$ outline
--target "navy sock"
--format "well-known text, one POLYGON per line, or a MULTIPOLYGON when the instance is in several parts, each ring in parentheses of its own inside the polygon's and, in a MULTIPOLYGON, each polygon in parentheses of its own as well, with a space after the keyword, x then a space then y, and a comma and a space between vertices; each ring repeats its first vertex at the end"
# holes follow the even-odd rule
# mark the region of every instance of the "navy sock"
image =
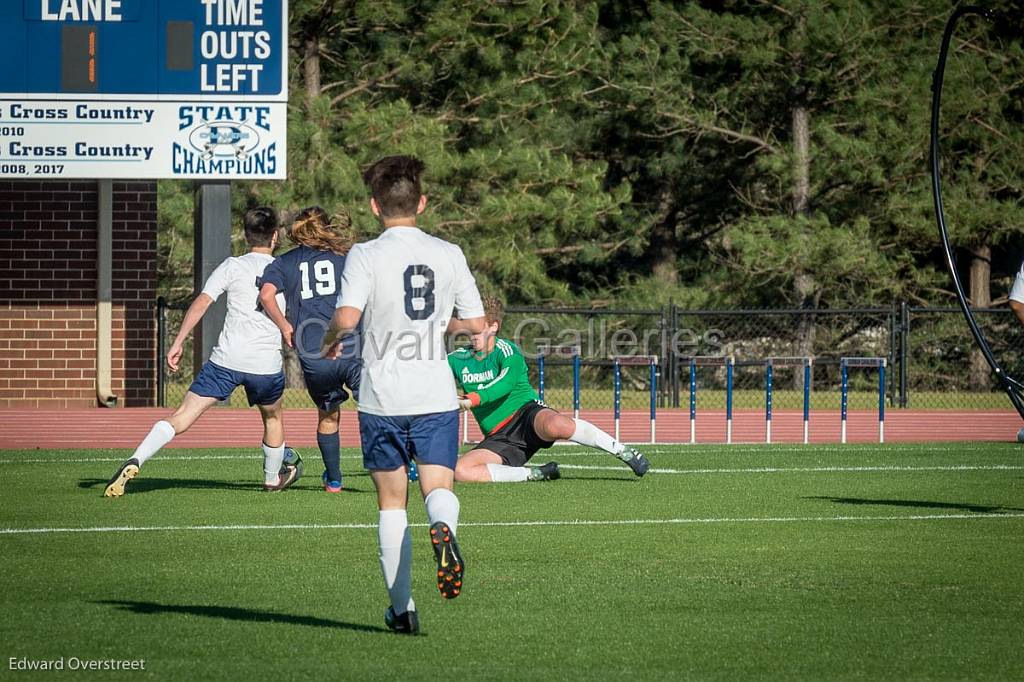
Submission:
POLYGON ((340 433, 324 434, 317 432, 317 442, 320 450, 327 474, 328 479, 334 481, 342 481, 342 476, 340 465, 340 433))

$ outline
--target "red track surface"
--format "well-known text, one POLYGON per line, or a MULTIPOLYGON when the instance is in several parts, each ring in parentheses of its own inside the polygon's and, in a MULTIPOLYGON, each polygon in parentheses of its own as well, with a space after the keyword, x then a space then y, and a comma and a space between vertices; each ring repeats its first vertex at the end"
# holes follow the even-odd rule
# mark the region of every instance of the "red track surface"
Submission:
MULTIPOLYGON (((0 449, 134 448, 156 421, 170 414, 170 410, 155 408, 41 410, 12 408, 0 410, 0 449)), ((967 441, 1013 441, 1022 425, 1018 414, 1008 411, 914 411, 892 410, 886 414, 886 442, 967 441)), ((168 447, 186 448, 259 446, 263 432, 257 410, 216 408, 205 414, 191 430, 175 438, 168 447)), ((316 411, 308 409, 285 410, 285 424, 289 445, 315 447, 316 411)), ((657 442, 680 443, 689 441, 689 418, 687 410, 660 410, 657 422, 657 442)), ((764 442, 765 426, 763 411, 737 411, 734 416, 734 442, 764 442)), ((837 411, 819 411, 811 413, 810 436, 814 443, 838 443, 841 425, 837 411)), ((847 439, 851 442, 877 442, 877 411, 856 411, 849 414, 847 439)), ((798 442, 802 441, 802 413, 784 411, 773 414, 773 443, 798 442)), ((701 443, 723 443, 725 438, 724 411, 703 411, 698 414, 697 441, 701 443)), ((648 442, 650 425, 647 411, 623 411, 621 438, 629 442, 648 442)), ((342 411, 342 445, 358 446, 358 428, 355 411, 342 411)), ((585 411, 580 415, 612 433, 614 428, 611 411, 585 411)), ((470 440, 479 440, 479 432, 474 423, 470 430, 470 440)))

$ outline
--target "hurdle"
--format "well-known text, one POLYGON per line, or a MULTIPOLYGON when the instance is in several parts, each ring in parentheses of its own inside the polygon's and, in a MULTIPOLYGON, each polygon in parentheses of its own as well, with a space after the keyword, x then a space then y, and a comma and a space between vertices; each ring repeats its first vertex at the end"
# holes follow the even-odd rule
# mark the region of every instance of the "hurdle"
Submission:
POLYGON ((696 376, 698 367, 726 367, 726 444, 732 444, 733 378, 735 361, 732 356, 695 356, 690 358, 689 383, 690 431, 690 444, 696 444, 696 403, 697 389, 696 376))
POLYGON ((537 350, 538 374, 538 396, 541 402, 545 401, 546 378, 546 356, 551 355, 560 355, 572 357, 573 375, 573 396, 574 416, 578 419, 580 406, 580 347, 576 345, 560 345, 558 346, 539 346, 537 350))
POLYGON ((773 392, 773 381, 774 367, 803 367, 803 444, 809 444, 809 424, 810 390, 812 379, 813 358, 809 357, 769 357, 766 361, 766 375, 765 379, 766 393, 766 403, 765 414, 766 418, 765 437, 765 444, 771 444, 772 440, 773 392))
POLYGON ((878 407, 879 419, 878 442, 884 444, 885 394, 885 388, 887 359, 879 357, 844 357, 840 359, 841 371, 841 443, 845 444, 847 440, 848 394, 848 368, 877 368, 879 372, 878 395, 878 407))
POLYGON ((656 404, 658 356, 654 355, 644 356, 612 356, 613 368, 614 438, 620 442, 621 404, 621 366, 649 366, 649 389, 650 399, 649 403, 650 417, 650 443, 656 443, 656 404))

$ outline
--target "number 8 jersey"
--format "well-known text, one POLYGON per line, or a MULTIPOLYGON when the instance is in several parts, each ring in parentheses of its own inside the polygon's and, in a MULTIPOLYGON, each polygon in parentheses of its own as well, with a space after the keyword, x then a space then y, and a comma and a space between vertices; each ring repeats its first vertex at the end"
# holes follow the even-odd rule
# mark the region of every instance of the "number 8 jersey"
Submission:
POLYGON ((458 246, 427 234, 416 227, 388 227, 380 237, 353 247, 347 256, 337 307, 349 306, 362 310, 363 360, 359 406, 361 412, 383 416, 417 415, 458 410, 455 384, 448 365, 444 337, 448 323, 456 309, 461 318, 482 317, 484 313, 479 293, 462 251, 458 246))

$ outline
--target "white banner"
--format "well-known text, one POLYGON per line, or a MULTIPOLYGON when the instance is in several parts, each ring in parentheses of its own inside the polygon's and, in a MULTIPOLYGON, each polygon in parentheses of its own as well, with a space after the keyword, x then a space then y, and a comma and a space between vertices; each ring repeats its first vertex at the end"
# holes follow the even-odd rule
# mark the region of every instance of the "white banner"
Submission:
POLYGON ((207 179, 286 179, 287 102, 204 102, 198 101, 31 100, 0 99, 0 178, 207 179))

